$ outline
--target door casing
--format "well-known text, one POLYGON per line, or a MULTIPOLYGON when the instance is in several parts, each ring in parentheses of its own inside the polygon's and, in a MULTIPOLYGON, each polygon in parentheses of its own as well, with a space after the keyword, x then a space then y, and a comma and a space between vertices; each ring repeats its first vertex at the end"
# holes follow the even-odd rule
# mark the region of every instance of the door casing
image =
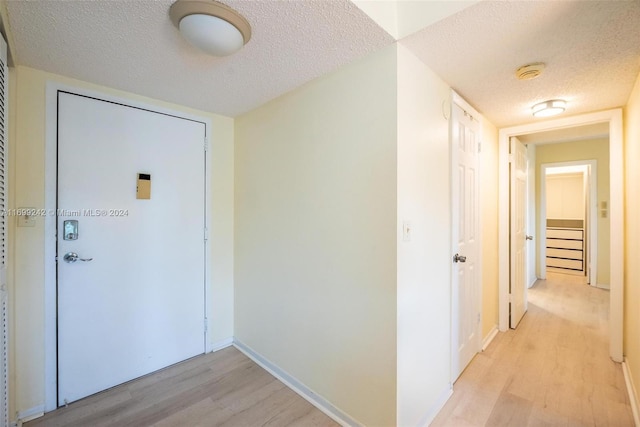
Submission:
MULTIPOLYGON (((57 180, 57 91, 64 91, 147 110, 202 122, 205 124, 206 141, 210 140, 212 122, 210 118, 159 107, 142 102, 118 97, 100 92, 49 81, 46 87, 45 173, 45 211, 54 212, 57 206, 56 198, 57 180)), ((56 270, 56 215, 46 215, 44 219, 45 241, 44 247, 45 261, 44 277, 45 305, 45 397, 44 412, 57 409, 57 381, 56 286, 57 275, 56 270)), ((205 248, 205 310, 207 322, 205 334, 206 343, 205 352, 213 351, 211 318, 213 318, 213 308, 211 298, 206 297, 214 292, 211 279, 211 239, 208 239, 205 248)), ((205 227, 210 230, 212 224, 211 191, 205 193, 205 227)), ((211 149, 208 148, 205 155, 205 181, 211 183, 211 149)))
POLYGON ((600 123, 609 123, 610 159, 610 229, 611 237, 610 260, 611 273, 610 282, 610 331, 609 335, 610 341, 609 355, 616 362, 623 362, 623 261, 624 255, 623 222, 624 172, 622 113, 621 108, 604 111, 505 128, 499 130, 499 233, 498 237, 499 247, 499 330, 506 331, 509 326, 509 268, 510 264, 509 241, 509 141, 510 137, 532 133, 600 123))

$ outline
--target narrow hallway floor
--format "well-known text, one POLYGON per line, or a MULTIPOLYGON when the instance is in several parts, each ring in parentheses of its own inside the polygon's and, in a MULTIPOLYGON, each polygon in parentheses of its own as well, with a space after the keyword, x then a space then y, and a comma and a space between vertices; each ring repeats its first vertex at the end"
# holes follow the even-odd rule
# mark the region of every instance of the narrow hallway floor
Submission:
POLYGON ((454 393, 431 426, 537 426, 633 426, 634 422, 621 366, 610 359, 608 333, 609 291, 585 285, 582 277, 548 272, 547 280, 538 280, 528 292, 528 310, 517 329, 498 334, 486 350, 475 357, 454 385, 454 393))

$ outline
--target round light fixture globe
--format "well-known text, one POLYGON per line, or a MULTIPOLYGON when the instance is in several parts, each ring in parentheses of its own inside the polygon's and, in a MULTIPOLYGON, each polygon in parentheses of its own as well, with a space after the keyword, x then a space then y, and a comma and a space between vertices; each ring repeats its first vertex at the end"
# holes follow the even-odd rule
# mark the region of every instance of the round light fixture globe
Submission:
POLYGON ((247 20, 234 10, 216 1, 210 0, 179 0, 170 7, 171 20, 189 42, 200 49, 214 56, 226 56, 234 53, 241 49, 251 38, 251 27, 247 20))
POLYGON ((532 107, 532 112, 535 117, 548 117, 556 115, 561 113, 565 111, 566 107, 566 101, 558 99, 554 100, 550 100, 546 101, 536 104, 532 107))

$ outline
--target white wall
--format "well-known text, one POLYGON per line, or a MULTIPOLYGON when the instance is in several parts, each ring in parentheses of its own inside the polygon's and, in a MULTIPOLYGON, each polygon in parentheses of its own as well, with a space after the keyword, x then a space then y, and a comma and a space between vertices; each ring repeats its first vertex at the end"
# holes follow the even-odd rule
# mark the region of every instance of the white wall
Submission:
POLYGON ((294 378, 360 423, 369 426, 391 426, 396 422, 396 172, 396 47, 389 47, 316 80, 245 115, 236 120, 235 183, 235 338, 294 378))
MULTIPOLYGON (((210 118, 213 124, 211 139, 212 158, 211 185, 211 206, 213 218, 210 236, 212 264, 210 296, 214 314, 212 321, 212 343, 230 339, 233 334, 233 119, 215 115, 122 92, 25 67, 19 67, 11 71, 10 118, 11 122, 9 138, 10 197, 9 208, 25 207, 44 208, 45 172, 45 88, 48 81, 105 93, 109 95, 210 118)), ((38 218, 34 228, 16 228, 13 216, 9 220, 9 280, 12 311, 11 322, 11 414, 31 414, 42 410, 45 397, 44 371, 45 367, 44 269, 44 218, 38 218)))
POLYGON ((450 89, 444 82, 406 48, 398 45, 398 130, 397 227, 398 265, 397 269, 398 315, 398 380, 398 411, 397 426, 424 425, 431 421, 450 392, 451 337, 450 333, 451 299, 450 283, 451 259, 451 224, 449 123, 443 114, 443 103, 450 105, 450 89), (403 241, 403 221, 411 222, 411 241, 403 241))

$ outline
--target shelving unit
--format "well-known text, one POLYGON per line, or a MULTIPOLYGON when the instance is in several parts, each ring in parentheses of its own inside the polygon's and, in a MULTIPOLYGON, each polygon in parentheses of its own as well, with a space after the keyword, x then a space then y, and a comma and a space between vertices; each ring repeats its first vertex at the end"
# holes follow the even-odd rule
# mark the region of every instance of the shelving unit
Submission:
POLYGON ((546 259, 547 267, 560 270, 565 272, 584 273, 585 269, 585 255, 584 234, 583 221, 579 220, 581 227, 550 227, 548 222, 546 238, 546 259))

